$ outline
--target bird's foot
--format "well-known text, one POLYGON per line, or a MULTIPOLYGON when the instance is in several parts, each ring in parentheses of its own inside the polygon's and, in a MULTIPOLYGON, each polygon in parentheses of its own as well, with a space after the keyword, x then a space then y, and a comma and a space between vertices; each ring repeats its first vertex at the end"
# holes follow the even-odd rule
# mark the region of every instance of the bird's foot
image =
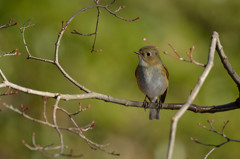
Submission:
POLYGON ((146 96, 143 102, 143 105, 145 112, 146 110, 149 106, 149 104, 146 99, 146 96))
POLYGON ((159 102, 157 104, 157 110, 163 109, 162 108, 162 103, 159 99, 159 102))

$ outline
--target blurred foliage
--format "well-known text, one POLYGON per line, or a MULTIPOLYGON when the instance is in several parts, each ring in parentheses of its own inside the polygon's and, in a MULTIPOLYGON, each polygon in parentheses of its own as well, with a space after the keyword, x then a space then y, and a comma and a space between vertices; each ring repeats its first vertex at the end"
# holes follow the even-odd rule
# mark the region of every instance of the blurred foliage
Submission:
MULTIPOLYGON (((94 32, 97 14, 96 9, 90 9, 80 14, 70 25, 61 42, 60 53, 60 63, 73 78, 90 89, 97 92, 120 98, 142 101, 144 96, 137 87, 134 73, 138 60, 133 52, 147 44, 141 39, 144 37, 164 50, 172 52, 168 45, 168 41, 186 58, 185 52, 193 45, 195 46, 194 59, 200 62, 206 63, 211 35, 212 31, 217 31, 220 35, 221 41, 227 55, 235 70, 239 73, 240 47, 239 43, 240 39, 240 1, 226 0, 206 0, 198 1, 184 0, 180 1, 174 0, 149 1, 141 0, 136 1, 118 0, 112 8, 116 9, 121 5, 127 6, 117 14, 128 19, 133 19, 139 16, 141 20, 134 22, 126 22, 116 18, 102 9, 96 45, 96 49, 103 49, 102 53, 90 53, 94 37, 86 37, 70 34, 74 28, 83 33, 89 33, 94 32)), ((26 29, 26 40, 32 54, 39 57, 53 59, 56 39, 61 27, 61 21, 66 20, 79 10, 94 3, 88 0, 77 1, 73 0, 43 0, 39 1, 23 0, 0 0, 0 24, 6 24, 11 16, 20 24, 17 26, 0 30, 0 53, 9 52, 17 47, 22 56, 6 57, 0 59, 0 67, 11 82, 34 89, 45 91, 65 93, 82 93, 77 88, 64 78, 60 72, 51 64, 26 59, 26 54, 19 29, 29 17, 36 26, 26 29)), ((165 158, 169 135, 171 117, 177 111, 161 110, 161 121, 148 121, 148 112, 141 109, 129 108, 96 100, 83 100, 83 105, 92 104, 91 108, 77 117, 78 123, 84 125, 95 119, 96 123, 95 128, 86 133, 88 137, 99 143, 105 144, 110 143, 108 149, 120 153, 120 157, 110 156, 100 151, 92 152, 85 142, 73 135, 65 134, 65 143, 73 148, 75 153, 83 153, 86 158, 108 159, 112 158, 127 159, 165 158)), ((223 120, 231 120, 226 130, 226 134, 239 140, 238 110, 231 111, 213 114, 195 114, 191 112, 187 112, 180 121, 177 133, 174 158, 179 159, 193 158, 198 159, 202 158, 211 149, 194 143, 188 139, 192 136, 210 143, 217 143, 223 140, 219 137, 208 132, 197 126, 197 122, 206 123, 206 119, 214 119, 217 127, 221 128, 223 120)), ((0 115, 1 138, 0 147, 0 159, 27 158, 37 159, 45 157, 38 152, 30 151, 20 143, 23 138, 30 144, 32 131, 36 132, 37 143, 44 144, 58 143, 56 132, 48 127, 36 124, 23 118, 4 108, 0 115)), ((235 85, 224 69, 216 54, 214 67, 201 90, 194 103, 201 105, 216 105, 234 101, 238 94, 235 85)), ((187 98, 203 69, 195 65, 178 61, 162 54, 161 56, 170 73, 170 86, 166 102, 184 102, 187 98)), ((4 98, 6 102, 18 107, 22 104, 30 106, 31 110, 27 114, 42 119, 42 98, 19 93, 18 95, 4 98)), ((240 155, 238 150, 239 144, 230 143, 212 153, 209 158, 227 159, 234 159, 240 155)), ((77 111, 79 101, 63 102, 59 103, 71 111, 77 111)), ((70 125, 69 119, 62 115, 61 119, 63 125, 70 125)), ((48 109, 50 119, 53 100, 49 100, 48 109)), ((104 5, 111 1, 101 0, 104 5)))

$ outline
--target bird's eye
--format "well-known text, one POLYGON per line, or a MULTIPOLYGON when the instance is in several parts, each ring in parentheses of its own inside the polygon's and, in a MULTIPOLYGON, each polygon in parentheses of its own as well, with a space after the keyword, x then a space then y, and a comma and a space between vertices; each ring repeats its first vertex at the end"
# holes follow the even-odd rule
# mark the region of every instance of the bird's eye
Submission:
POLYGON ((149 52, 147 52, 147 56, 151 56, 151 53, 149 52))

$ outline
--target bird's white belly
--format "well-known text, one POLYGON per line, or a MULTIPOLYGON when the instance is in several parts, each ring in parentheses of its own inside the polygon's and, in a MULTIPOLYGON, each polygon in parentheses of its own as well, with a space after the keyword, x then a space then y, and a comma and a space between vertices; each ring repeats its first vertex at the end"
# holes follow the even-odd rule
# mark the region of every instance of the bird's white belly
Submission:
POLYGON ((148 97, 152 98, 157 97, 163 94, 167 88, 168 86, 166 79, 166 78, 162 72, 163 70, 153 66, 151 67, 143 67, 142 71, 141 73, 143 77, 139 80, 141 80, 141 82, 139 82, 140 88, 148 97))

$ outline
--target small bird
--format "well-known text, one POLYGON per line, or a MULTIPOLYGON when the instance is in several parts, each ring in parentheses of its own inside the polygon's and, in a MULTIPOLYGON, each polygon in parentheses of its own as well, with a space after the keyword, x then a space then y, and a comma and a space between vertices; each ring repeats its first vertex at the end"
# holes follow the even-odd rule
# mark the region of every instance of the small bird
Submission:
POLYGON ((156 109, 150 109, 149 118, 150 120, 155 119, 160 119, 159 110, 164 102, 167 93, 169 82, 169 76, 168 72, 159 55, 158 51, 155 47, 151 46, 146 46, 141 48, 137 53, 137 51, 134 53, 138 54, 139 60, 139 62, 135 72, 136 80, 137 78, 137 83, 139 88, 146 96, 144 102, 144 107, 147 107, 148 103, 147 104, 146 98, 148 98, 151 104, 152 103, 156 103, 156 109), (159 97, 159 102, 158 100, 159 97))

